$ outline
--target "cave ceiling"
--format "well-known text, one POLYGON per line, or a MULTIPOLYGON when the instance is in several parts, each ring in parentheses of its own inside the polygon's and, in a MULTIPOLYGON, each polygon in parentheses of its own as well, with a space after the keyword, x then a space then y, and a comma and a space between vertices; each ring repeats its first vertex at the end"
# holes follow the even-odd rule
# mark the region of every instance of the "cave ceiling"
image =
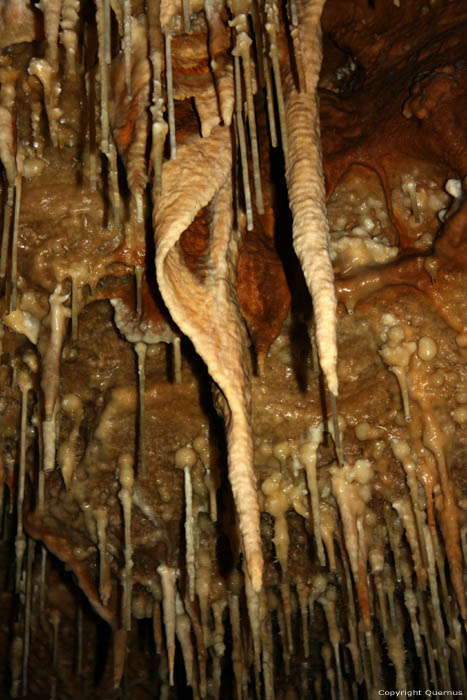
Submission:
POLYGON ((466 694, 467 466, 467 207, 465 198, 467 151, 467 4, 439 0, 0 0, 0 557, 0 697, 57 698, 333 698, 372 698, 399 691, 466 694))

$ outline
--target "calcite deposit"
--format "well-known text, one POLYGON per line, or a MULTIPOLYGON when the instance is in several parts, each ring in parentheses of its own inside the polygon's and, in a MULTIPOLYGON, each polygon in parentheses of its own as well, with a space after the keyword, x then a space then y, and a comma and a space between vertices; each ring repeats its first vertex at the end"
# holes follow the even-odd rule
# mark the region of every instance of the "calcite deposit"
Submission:
POLYGON ((307 698, 344 700, 412 690, 465 695, 467 543, 467 215, 465 189, 467 154, 467 7, 445 0, 53 0, 0 0, 0 557, 0 696, 36 698, 307 698))

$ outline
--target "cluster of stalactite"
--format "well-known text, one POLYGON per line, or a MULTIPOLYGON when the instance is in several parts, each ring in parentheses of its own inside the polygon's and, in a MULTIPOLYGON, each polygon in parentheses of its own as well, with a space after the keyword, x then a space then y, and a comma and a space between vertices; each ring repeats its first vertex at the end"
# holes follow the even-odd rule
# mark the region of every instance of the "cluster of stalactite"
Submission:
MULTIPOLYGON (((314 303, 317 342, 321 364, 332 395, 337 395, 335 297, 332 268, 328 251, 328 232, 318 130, 319 124, 316 91, 321 61, 320 18, 324 2, 292 3, 286 8, 274 2, 257 5, 250 2, 208 3, 197 21, 206 23, 212 73, 207 74, 217 88, 186 91, 194 94, 203 139, 186 140, 177 148, 172 51, 173 37, 191 34, 191 7, 170 2, 132 8, 131 3, 95 2, 97 47, 87 26, 81 27, 84 43, 79 57, 80 3, 44 2, 42 6, 45 57, 33 57, 26 69, 42 99, 31 112, 32 152, 39 157, 45 147, 39 125, 44 104, 52 146, 67 146, 67 134, 59 127, 66 119, 58 104, 64 78, 73 81, 77 74, 86 85, 88 177, 91 189, 95 189, 98 151, 106 161, 108 190, 116 229, 121 223, 117 155, 122 159, 132 200, 131 234, 124 235, 128 256, 136 258, 137 312, 141 310, 140 296, 144 245, 144 196, 148 179, 148 137, 151 132, 152 201, 158 287, 175 323, 192 341, 208 367, 211 376, 225 396, 230 476, 249 573, 256 591, 261 588, 262 560, 248 403, 248 377, 244 368, 245 334, 230 287, 240 228, 239 193, 232 187, 231 172, 238 147, 248 230, 254 225, 248 166, 251 158, 257 214, 264 214, 254 97, 257 75, 265 82, 271 131, 275 134, 274 82, 291 209, 294 217, 294 242, 314 303), (211 272, 201 281, 182 265, 177 265, 179 239, 202 208, 208 206, 212 220, 208 252, 211 272), (281 74, 279 57, 289 46, 280 13, 289 11, 298 85, 293 72, 291 58, 281 63, 288 68, 281 74), (118 54, 112 55, 112 20, 118 24, 118 54), (167 128, 170 142, 170 162, 163 164, 167 128), (221 321, 223 328, 216 338, 210 329, 221 321), (65 65, 60 63, 59 42, 65 49, 65 65), (260 64, 255 70, 252 33, 256 39, 254 48, 260 64), (245 135, 245 121, 249 131, 249 155, 245 135), (164 51, 165 84, 161 81, 164 51), (149 131, 149 110, 152 116, 152 127, 149 131), (168 126, 163 116, 166 105, 168 126), (232 43, 231 55, 224 55, 232 43), (97 63, 91 58, 97 50, 97 63)), ((2 244, 1 276, 8 281, 8 311, 18 312, 18 236, 26 150, 15 141, 15 83, 18 75, 10 60, 5 60, 3 147, 2 158, 8 184, 2 244), (6 275, 11 247, 10 275, 6 275)), ((67 296, 59 283, 54 292, 56 319, 51 324, 51 340, 43 356, 44 390, 44 469, 52 468, 52 445, 60 351, 64 338, 67 296)), ((95 274, 76 264, 64 273, 71 279, 72 335, 76 339, 80 290, 95 274)))
MULTIPOLYGON (((43 0, 36 8, 21 0, 8 0, 1 5, 3 27, 22 25, 23 54, 8 49, 17 39, 5 30, 0 59, 0 158, 4 171, 1 260, 5 432, 1 435, 0 487, 9 493, 9 514, 3 514, 6 540, 14 542, 15 560, 7 575, 7 588, 15 592, 18 608, 10 639, 10 696, 27 696, 32 682, 28 673, 31 648, 51 660, 50 697, 59 696, 67 668, 79 679, 91 664, 82 641, 92 624, 72 595, 55 595, 48 552, 68 564, 94 611, 110 625, 113 635, 112 684, 120 686, 134 639, 135 619, 152 618, 160 698, 186 683, 197 697, 221 697, 228 682, 237 698, 310 696, 355 697, 387 686, 408 689, 415 678, 421 687, 464 689, 467 535, 464 501, 448 471, 448 437, 467 422, 467 394, 458 391, 451 424, 435 405, 437 342, 427 333, 418 335, 402 312, 381 313, 371 333, 379 366, 396 379, 402 411, 393 410, 397 428, 354 420, 339 406, 336 334, 336 296, 330 259, 320 147, 317 89, 320 68, 322 0, 252 0, 113 1, 43 0), (289 438, 275 441, 251 424, 251 363, 236 276, 241 238, 272 210, 267 153, 280 145, 293 224, 293 245, 313 302, 314 322, 307 328, 315 360, 314 387, 319 395, 319 370, 326 381, 325 397, 289 438), (54 241, 35 258, 28 252, 30 225, 21 218, 25 185, 63 157, 69 167, 79 157, 88 200, 85 215, 91 218, 94 194, 106 203, 97 207, 106 221, 96 240, 54 241), (104 299, 112 302, 114 326, 134 349, 137 383, 114 385, 96 407, 70 379, 63 391, 63 361, 76 361, 82 313, 104 299), (227 471, 234 505, 230 505, 215 440, 200 409, 189 428, 173 427, 173 445, 159 446, 150 426, 160 397, 182 402, 193 376, 182 364, 181 336, 189 337, 213 381, 214 404, 225 426, 227 471), (163 343, 172 346, 172 383, 148 383, 145 368, 163 343), (174 494, 159 473, 154 451, 170 454, 164 467, 174 480, 174 494), (376 478, 374 464, 398 464, 398 481, 390 475, 376 478), (154 238, 155 268, 148 261, 147 233, 154 238), (185 679, 176 678, 176 649, 183 659, 185 679), (75 641, 62 656, 59 649, 72 628, 75 641), (76 533, 67 523, 62 534, 57 521, 76 518, 76 533), (123 451, 117 433, 127 429, 131 425, 123 451), (183 538, 169 533, 183 522, 183 538), (28 339, 16 347, 13 333, 28 339), (152 491, 167 507, 154 505, 152 491), (180 107, 191 97, 195 108, 180 107)), ((369 290, 409 279, 417 266, 417 283, 438 310, 449 297, 449 287, 427 291, 427 280, 438 274, 436 256, 422 270, 418 260, 337 287, 350 312, 369 290)), ((461 358, 467 337, 463 317, 447 307, 442 312, 461 358)), ((272 334, 256 344, 258 370, 267 372, 267 356, 288 310, 288 297, 272 334)), ((453 223, 463 201, 463 183, 451 179, 455 202, 450 213, 453 223)), ((416 222, 423 214, 414 182, 407 189, 416 222)))

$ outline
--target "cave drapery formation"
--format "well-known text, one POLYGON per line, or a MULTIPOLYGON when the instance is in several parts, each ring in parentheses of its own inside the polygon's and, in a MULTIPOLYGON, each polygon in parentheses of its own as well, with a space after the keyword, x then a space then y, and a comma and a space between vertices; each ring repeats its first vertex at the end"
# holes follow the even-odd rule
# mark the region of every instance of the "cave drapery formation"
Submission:
POLYGON ((467 159, 467 7, 447 0, 65 0, 0 0, 1 321, 0 480, 2 578, 0 647, 9 650, 0 663, 1 697, 60 698, 106 697, 373 698, 379 689, 466 690, 467 436, 467 210, 464 181, 467 159))

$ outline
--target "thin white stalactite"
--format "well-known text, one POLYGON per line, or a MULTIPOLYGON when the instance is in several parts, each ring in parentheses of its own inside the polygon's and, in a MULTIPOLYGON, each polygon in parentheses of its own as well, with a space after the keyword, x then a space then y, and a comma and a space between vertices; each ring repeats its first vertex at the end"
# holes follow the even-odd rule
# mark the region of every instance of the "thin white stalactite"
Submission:
POLYGON ((26 371, 18 371, 17 381, 21 394, 21 417, 20 440, 20 456, 17 491, 17 532, 15 540, 16 560, 16 591, 19 591, 22 572, 23 559, 26 547, 26 539, 23 530, 23 507, 25 483, 26 465, 26 448, 27 426, 28 398, 29 391, 32 387, 31 379, 26 371))
POLYGON ((151 112, 152 118, 152 143, 150 156, 154 171, 153 176, 152 195, 153 203, 161 192, 162 184, 162 168, 165 142, 168 131, 168 125, 163 116, 164 108, 164 101, 162 95, 161 73, 162 69, 162 33, 160 21, 160 0, 153 0, 148 6, 147 11, 149 34, 150 57, 153 71, 153 83, 151 112))
POLYGON ((234 118, 240 152, 243 185, 247 224, 247 230, 253 230, 253 217, 250 186, 249 179, 247 151, 242 108, 242 93, 240 67, 240 58, 235 55, 234 60, 235 88, 236 99, 235 101, 236 109, 234 118))
POLYGON ((75 342, 78 340, 78 293, 77 280, 75 276, 71 276, 71 317, 72 337, 72 341, 75 342))
POLYGON ((103 605, 106 606, 108 603, 110 595, 110 591, 107 584, 108 568, 106 549, 106 532, 109 520, 107 509, 103 507, 99 507, 96 512, 95 516, 97 527, 97 533, 99 557, 99 594, 103 605))
POLYGON ((171 44, 172 36, 169 32, 165 32, 165 52, 166 74, 167 105, 168 113, 169 132, 170 144, 170 157, 172 160, 176 159, 177 153, 176 137, 175 118, 173 87, 172 60, 171 44))
POLYGON ((111 198, 114 221, 114 227, 119 228, 121 223, 120 206, 120 195, 118 175, 118 169, 117 150, 115 145, 112 140, 109 140, 108 149, 108 168, 110 183, 111 198))
POLYGON ((139 317, 142 313, 142 282, 144 271, 144 267, 140 265, 136 265, 135 268, 136 292, 136 312, 139 317))
POLYGON ((279 61, 279 54, 277 42, 277 36, 275 14, 275 0, 266 0, 264 7, 266 18, 265 28, 268 35, 269 43, 269 55, 271 60, 279 115, 279 122, 281 137, 281 144, 286 167, 289 159, 288 137, 286 119, 286 113, 280 66, 279 61))
POLYGON ((190 447, 187 447, 178 449, 175 455, 175 466, 184 471, 185 516, 185 527, 186 563, 188 582, 188 589, 189 599, 192 603, 195 598, 195 550, 193 506, 193 492, 190 469, 195 466, 197 459, 196 452, 190 447))
POLYGON ((98 39, 98 59, 100 82, 100 112, 101 138, 100 147, 103 154, 108 156, 109 152, 109 77, 109 68, 105 60, 105 50, 106 44, 105 33, 106 29, 105 20, 104 0, 95 0, 96 8, 96 16, 98 39))
POLYGON ((17 305, 17 296, 18 292, 17 288, 18 274, 18 248, 19 226, 22 193, 23 177, 23 168, 25 156, 21 148, 18 152, 16 160, 17 164, 17 171, 15 183, 15 199, 14 208, 13 231, 11 262, 11 311, 16 311, 17 305))
POLYGON ((132 7, 131 0, 123 0, 123 28, 124 32, 123 39, 123 51, 125 67, 125 77, 128 99, 131 99, 132 91, 131 70, 132 38, 132 7))
POLYGON ((119 497, 122 505, 124 520, 124 540, 125 546, 124 551, 125 561, 124 580, 122 604, 122 617, 124 626, 127 631, 131 631, 132 601, 132 584, 133 554, 131 531, 132 507, 132 498, 134 482, 134 461, 132 455, 121 455, 118 462, 119 479, 121 487, 119 493, 119 497))
POLYGON ((41 617, 45 616, 45 605, 46 591, 47 569, 47 549, 43 543, 41 546, 41 558, 40 577, 39 600, 39 608, 41 617))
POLYGON ((142 476, 146 476, 147 472, 146 451, 146 433, 145 388, 145 365, 147 350, 147 343, 139 342, 135 344, 135 351, 137 355, 138 365, 138 386, 139 408, 138 453, 140 470, 142 476))
POLYGON ((301 461, 305 468, 308 488, 310 495, 310 502, 314 533, 318 558, 321 565, 324 566, 326 562, 322 539, 318 484, 317 477, 317 469, 318 449, 323 437, 323 424, 321 423, 316 427, 309 428, 309 439, 301 447, 299 452, 301 461))
POLYGON ((181 337, 175 337, 172 343, 173 355, 173 364, 174 380, 177 385, 181 385, 182 381, 182 377, 181 368, 182 364, 181 347, 181 337))
POLYGON ((270 135, 271 145, 274 149, 278 146, 277 129, 276 124, 274 100, 273 89, 271 75, 271 68, 265 48, 265 44, 263 44, 264 56, 264 74, 266 91, 267 107, 269 129, 270 135))
MULTIPOLYGON (((248 16, 243 12, 239 12, 229 24, 236 29, 236 42, 232 54, 236 57, 241 57, 247 105, 247 113, 249 129, 253 169, 253 178, 255 190, 256 207, 259 214, 264 214, 264 207, 262 191, 260 166, 259 161, 259 153, 252 80, 251 55, 250 49, 252 41, 248 33, 248 16)), ((235 70, 235 77, 236 83, 239 78, 238 74, 239 70, 235 70)))
POLYGON ((332 419, 333 432, 333 436, 335 447, 336 455, 340 466, 343 467, 344 465, 344 456, 340 429, 338 417, 336 401, 336 397, 334 393, 330 391, 330 400, 332 419))
POLYGON ((297 12, 296 1, 294 0, 289 0, 289 10, 291 26, 289 28, 293 46, 296 72, 297 74, 299 90, 302 92, 306 91, 306 86, 302 52, 298 25, 299 25, 297 12))

